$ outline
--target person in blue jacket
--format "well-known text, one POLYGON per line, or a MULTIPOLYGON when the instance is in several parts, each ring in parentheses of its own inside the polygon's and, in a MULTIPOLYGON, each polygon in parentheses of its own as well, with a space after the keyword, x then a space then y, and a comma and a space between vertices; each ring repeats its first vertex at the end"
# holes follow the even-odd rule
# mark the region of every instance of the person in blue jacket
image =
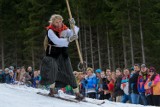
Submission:
POLYGON ((86 91, 86 96, 90 98, 94 98, 95 99, 96 98, 96 94, 97 80, 96 76, 92 68, 87 68, 87 73, 86 71, 87 74, 85 78, 85 91, 86 89, 85 93, 86 91))
POLYGON ((5 74, 3 70, 1 68, 0 71, 0 83, 4 83, 5 81, 5 75, 3 74, 5 74))
POLYGON ((138 83, 137 84, 138 88, 137 86, 138 89, 140 101, 141 105, 143 102, 143 105, 147 105, 148 101, 147 103, 147 97, 146 99, 145 92, 147 90, 144 89, 144 85, 148 78, 149 77, 148 73, 147 69, 148 70, 145 64, 142 64, 141 66, 141 70, 138 77, 138 82, 137 80, 138 83))
POLYGON ((5 68, 5 74, 4 75, 5 79, 5 83, 9 84, 10 82, 10 77, 9 72, 9 68, 5 68))
POLYGON ((38 88, 38 86, 40 82, 41 78, 38 72, 39 71, 34 71, 34 76, 32 81, 33 81, 32 87, 37 88, 38 88))

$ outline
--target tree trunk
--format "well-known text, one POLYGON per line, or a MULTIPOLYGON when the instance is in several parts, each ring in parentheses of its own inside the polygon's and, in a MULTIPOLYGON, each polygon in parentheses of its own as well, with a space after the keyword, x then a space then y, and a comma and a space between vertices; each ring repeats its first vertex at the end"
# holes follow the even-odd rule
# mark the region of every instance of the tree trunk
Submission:
POLYGON ((87 66, 88 64, 88 59, 87 61, 88 57, 87 54, 88 56, 87 51, 87 37, 86 26, 84 24, 84 44, 85 46, 84 47, 85 51, 84 49, 85 55, 85 60, 87 66))
POLYGON ((124 67, 127 68, 127 56, 126 52, 127 54, 126 49, 126 45, 124 33, 124 27, 123 25, 122 32, 122 37, 123 45, 123 49, 124 61, 124 67))
POLYGON ((101 54, 100 49, 99 36, 99 30, 97 25, 97 40, 98 52, 99 65, 99 68, 102 69, 101 60, 101 54))
MULTIPOLYGON (((133 45, 132 32, 132 26, 131 25, 130 12, 128 8, 128 17, 129 31, 130 39, 130 43, 131 49, 130 47, 131 51, 131 61, 133 67, 134 64, 134 58, 133 45)), ((127 7, 129 8, 128 4, 128 0, 127 1, 127 7)))
POLYGON ((34 70, 35 68, 35 58, 34 55, 35 57, 34 52, 33 42, 32 44, 31 50, 32 54, 31 52, 32 56, 32 64, 34 70))
POLYGON ((15 36, 15 63, 17 69, 18 60, 17 49, 17 38, 15 36))
POLYGON ((108 58, 108 66, 110 70, 111 68, 111 62, 110 58, 111 60, 110 53, 110 47, 109 34, 108 26, 106 27, 107 29, 107 46, 108 58))
MULTIPOLYGON (((2 17, 2 8, 0 8, 0 37, 1 47, 0 45, 1 49, 1 66, 4 71, 5 66, 3 65, 5 65, 4 62, 4 40, 3 36, 4 37, 3 32, 2 28, 3 30, 2 19, 3 21, 2 17)), ((2 6, 1 3, 0 6, 2 6)), ((4 23, 5 22, 3 22, 3 23, 4 23)))
MULTIPOLYGON (((78 37, 79 35, 78 40, 79 38, 79 43, 82 56, 83 56, 82 49, 82 41, 81 32, 79 32, 78 37)), ((79 16, 78 12, 79 14, 78 5, 77 8, 77 24, 79 28, 80 26, 80 22, 79 16)))
POLYGON ((113 41, 112 42, 111 50, 112 62, 112 70, 115 70, 115 57, 114 52, 113 41))
MULTIPOLYGON (((89 25, 89 32, 90 32, 90 49, 91 49, 91 62, 92 62, 92 68, 94 69, 94 58, 93 59, 92 28, 91 28, 91 24, 89 25)), ((90 20, 90 19, 89 19, 90 20)), ((89 22, 90 22, 90 21, 89 22)))
POLYGON ((5 67, 4 60, 4 42, 3 35, 1 35, 1 54, 2 66, 1 64, 3 71, 5 67))
POLYGON ((142 55, 142 61, 145 65, 145 57, 144 44, 143 34, 142 25, 141 12, 141 5, 140 0, 138 0, 139 10, 139 21, 140 31, 141 41, 142 55))

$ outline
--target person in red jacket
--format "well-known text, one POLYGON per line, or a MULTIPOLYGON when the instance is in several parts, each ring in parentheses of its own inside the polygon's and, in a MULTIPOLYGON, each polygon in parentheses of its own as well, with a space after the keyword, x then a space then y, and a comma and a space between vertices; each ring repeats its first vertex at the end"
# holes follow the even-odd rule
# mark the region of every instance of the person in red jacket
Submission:
POLYGON ((112 75, 108 75, 107 78, 107 82, 108 80, 107 85, 108 89, 107 93, 110 93, 110 97, 109 100, 114 101, 115 101, 115 98, 113 96, 114 85, 114 81, 111 76, 112 75))

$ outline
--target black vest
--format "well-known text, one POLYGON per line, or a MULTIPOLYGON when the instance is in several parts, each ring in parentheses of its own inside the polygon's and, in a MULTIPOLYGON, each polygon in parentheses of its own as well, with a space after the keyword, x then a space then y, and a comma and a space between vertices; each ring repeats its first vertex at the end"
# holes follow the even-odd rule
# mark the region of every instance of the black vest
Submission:
MULTIPOLYGON (((61 54, 64 58, 68 58, 68 47, 57 47, 53 46, 56 45, 49 39, 48 35, 48 31, 47 30, 48 44, 46 51, 46 56, 51 56, 49 57, 58 58, 61 54)), ((58 32, 52 30, 56 35, 59 39, 59 37, 58 34, 59 36, 58 32)))

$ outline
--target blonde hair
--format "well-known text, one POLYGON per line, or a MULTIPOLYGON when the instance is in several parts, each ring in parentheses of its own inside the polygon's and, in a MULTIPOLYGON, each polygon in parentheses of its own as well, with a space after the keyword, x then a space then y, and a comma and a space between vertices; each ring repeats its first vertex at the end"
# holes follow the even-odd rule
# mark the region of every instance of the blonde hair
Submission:
POLYGON ((89 67, 87 69, 88 72, 90 70, 93 74, 93 68, 89 67))
POLYGON ((49 22, 51 24, 53 24, 56 19, 59 19, 63 21, 63 17, 61 15, 57 14, 54 14, 50 17, 49 22))
POLYGON ((83 72, 78 72, 77 77, 83 74, 83 72))

